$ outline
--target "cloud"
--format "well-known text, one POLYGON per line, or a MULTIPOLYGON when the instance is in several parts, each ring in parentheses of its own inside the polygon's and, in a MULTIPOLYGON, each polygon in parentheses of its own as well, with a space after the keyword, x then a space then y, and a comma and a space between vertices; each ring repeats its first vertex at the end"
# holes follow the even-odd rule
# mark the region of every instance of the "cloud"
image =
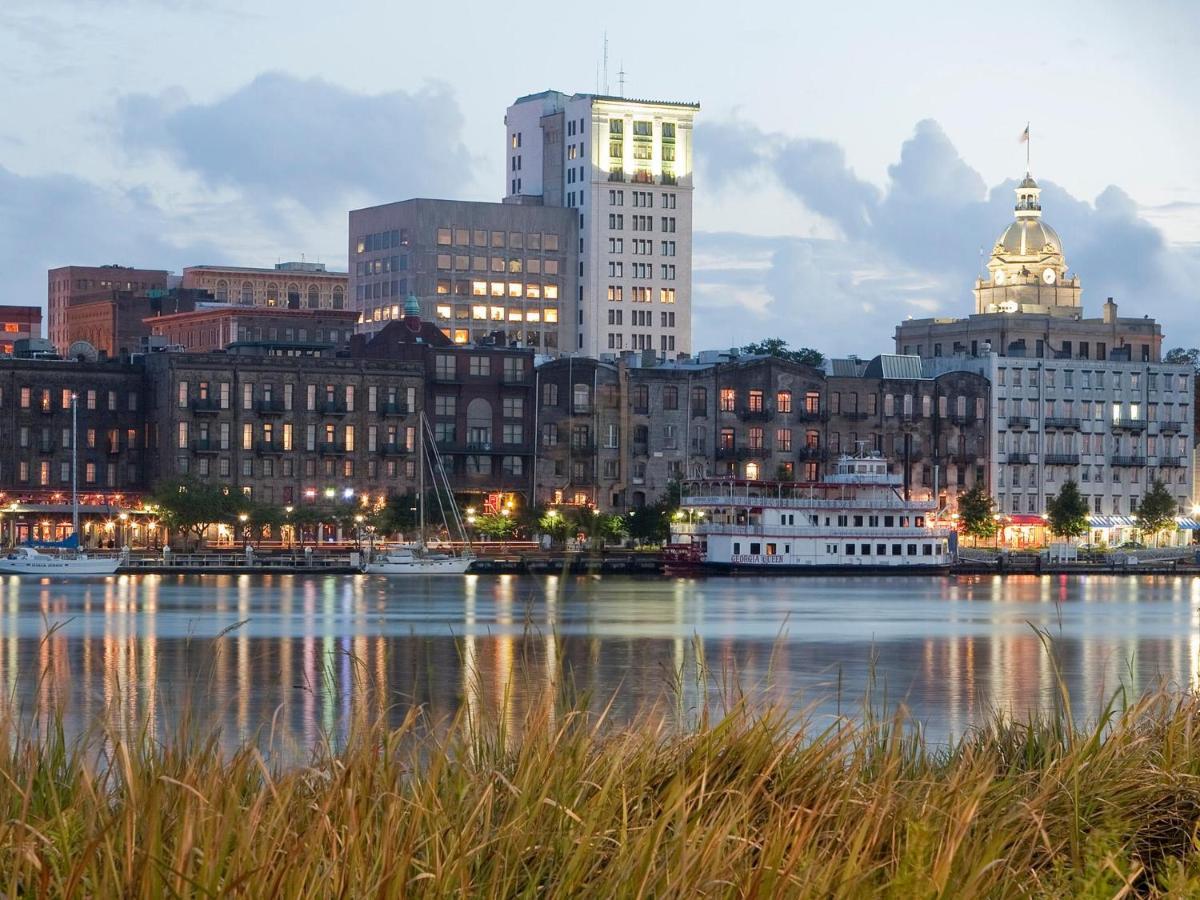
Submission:
POLYGON ((365 198, 367 202, 386 202, 413 196, 458 196, 473 181, 474 162, 462 138, 463 118, 453 95, 443 86, 428 86, 411 93, 397 91, 374 95, 357 93, 319 78, 303 79, 277 72, 263 74, 230 95, 209 103, 192 103, 177 89, 157 95, 135 94, 118 101, 117 119, 122 146, 133 154, 162 153, 212 187, 235 188, 259 202, 294 201, 313 211, 343 211, 351 200, 365 198))
MULTIPOLYGON (((842 240, 697 234, 697 255, 714 240, 734 241, 742 251, 766 260, 751 274, 739 272, 739 291, 765 290, 772 302, 732 316, 711 309, 724 272, 696 267, 695 346, 758 339, 768 333, 834 353, 856 352, 866 355, 890 350, 894 326, 906 316, 965 315, 973 310, 970 289, 993 242, 1012 219, 1015 179, 991 187, 962 157, 937 122, 924 119, 902 145, 882 187, 860 178, 847 164, 842 147, 830 142, 706 126, 723 139, 705 144, 698 136, 699 171, 712 177, 719 193, 729 181, 725 171, 740 171, 749 157, 762 175, 836 226, 842 240)), ((1052 181, 1041 180, 1044 219, 1060 233, 1068 263, 1084 284, 1085 315, 1096 316, 1105 297, 1115 296, 1126 316, 1149 314, 1160 319, 1170 345, 1200 343, 1200 330, 1193 320, 1195 286, 1200 280, 1200 247, 1170 244, 1121 188, 1110 185, 1092 201, 1080 200, 1052 181)))
POLYGON ((69 264, 92 265, 115 263, 153 268, 178 268, 199 258, 218 257, 211 245, 191 238, 141 191, 127 192, 107 189, 69 175, 27 177, 0 166, 0 265, 10 276, 2 303, 44 305, 46 294, 46 269, 69 264))

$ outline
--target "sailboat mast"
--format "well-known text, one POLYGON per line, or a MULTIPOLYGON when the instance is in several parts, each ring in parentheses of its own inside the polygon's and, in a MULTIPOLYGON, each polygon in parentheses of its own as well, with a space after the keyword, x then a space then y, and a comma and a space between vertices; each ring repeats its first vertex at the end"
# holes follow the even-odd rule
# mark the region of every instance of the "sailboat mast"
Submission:
POLYGON ((77 484, 77 411, 78 395, 73 391, 71 395, 72 419, 71 459, 72 505, 72 511, 73 533, 77 542, 79 541, 79 510, 77 484))
POLYGON ((419 425, 418 452, 418 469, 419 473, 418 486, 419 528, 419 542, 423 547, 425 543, 425 457, 426 423, 424 411, 420 415, 419 425))

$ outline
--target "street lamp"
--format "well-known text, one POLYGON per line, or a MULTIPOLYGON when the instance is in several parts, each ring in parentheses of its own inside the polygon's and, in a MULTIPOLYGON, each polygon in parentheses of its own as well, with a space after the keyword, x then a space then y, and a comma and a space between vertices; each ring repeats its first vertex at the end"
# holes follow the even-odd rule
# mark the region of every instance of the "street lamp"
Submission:
POLYGON ((248 530, 247 525, 249 518, 248 513, 242 513, 238 515, 239 522, 241 525, 241 529, 243 541, 243 548, 247 547, 248 539, 248 530))

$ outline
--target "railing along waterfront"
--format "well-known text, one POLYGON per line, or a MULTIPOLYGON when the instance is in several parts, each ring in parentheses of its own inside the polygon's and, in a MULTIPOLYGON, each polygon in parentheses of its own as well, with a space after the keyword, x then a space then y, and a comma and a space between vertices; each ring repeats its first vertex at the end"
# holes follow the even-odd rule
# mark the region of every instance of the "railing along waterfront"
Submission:
POLYGON ((932 502, 926 499, 913 499, 906 501, 896 496, 863 498, 822 499, 736 496, 722 495, 704 495, 682 497, 681 505, 685 508, 689 506, 767 506, 785 508, 805 508, 828 509, 863 507, 897 509, 909 508, 932 502))

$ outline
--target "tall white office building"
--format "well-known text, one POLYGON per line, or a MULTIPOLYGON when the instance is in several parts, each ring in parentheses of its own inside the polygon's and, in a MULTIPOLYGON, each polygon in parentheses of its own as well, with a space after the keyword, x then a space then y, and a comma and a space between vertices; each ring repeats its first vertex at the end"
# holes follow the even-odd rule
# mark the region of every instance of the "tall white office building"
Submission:
POLYGON ((575 327, 560 347, 596 357, 625 350, 652 351, 664 359, 691 352, 693 125, 698 103, 647 101, 600 95, 547 91, 518 98, 506 111, 506 203, 572 208, 578 215, 577 281, 572 302, 563 304, 575 327))

